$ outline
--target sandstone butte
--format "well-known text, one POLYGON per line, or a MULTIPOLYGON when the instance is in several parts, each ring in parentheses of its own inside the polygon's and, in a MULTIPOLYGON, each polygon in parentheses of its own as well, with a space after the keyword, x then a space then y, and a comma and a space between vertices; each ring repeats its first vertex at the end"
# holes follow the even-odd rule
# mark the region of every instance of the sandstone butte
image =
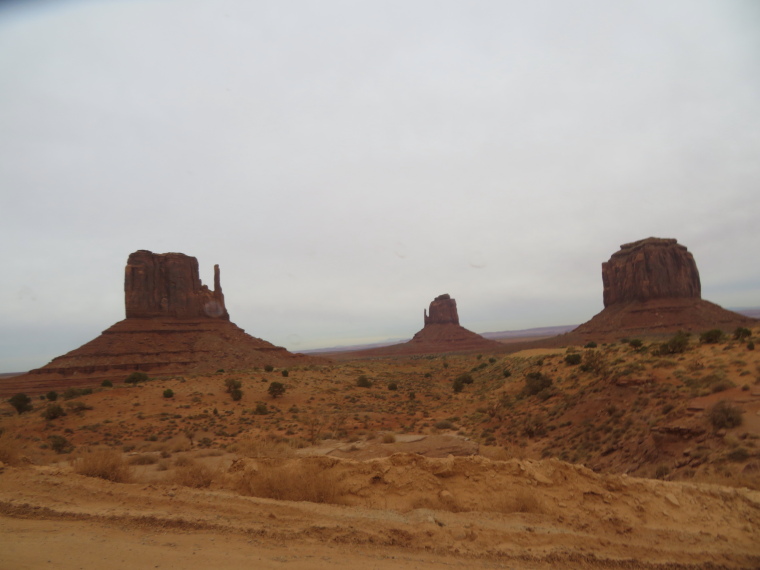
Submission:
POLYGON ((125 271, 125 300, 126 318, 107 329, 99 336, 75 350, 54 359, 45 366, 14 378, 14 385, 23 385, 30 392, 91 384, 106 379, 122 382, 131 372, 142 371, 152 375, 170 375, 214 372, 218 369, 242 369, 270 365, 278 367, 324 362, 321 358, 291 353, 262 339, 253 337, 230 321, 221 287, 219 265, 214 266, 214 290, 200 283, 197 258, 178 253, 156 254, 146 250, 140 250, 129 255, 125 271))
POLYGON ((567 334, 602 338, 649 334, 670 333, 680 330, 691 332, 702 332, 714 327, 729 331, 740 326, 747 327, 756 326, 757 320, 726 310, 715 304, 701 298, 701 284, 698 270, 692 254, 674 239, 667 239, 651 237, 623 245, 602 266, 603 295, 604 309, 590 320, 567 334))
POLYGON ((430 303, 429 310, 423 312, 424 327, 414 335, 412 339, 405 343, 367 350, 344 353, 343 357, 362 358, 424 354, 468 352, 482 351, 495 352, 504 352, 504 345, 498 342, 487 339, 465 328, 460 325, 456 302, 447 293, 437 297, 430 303))

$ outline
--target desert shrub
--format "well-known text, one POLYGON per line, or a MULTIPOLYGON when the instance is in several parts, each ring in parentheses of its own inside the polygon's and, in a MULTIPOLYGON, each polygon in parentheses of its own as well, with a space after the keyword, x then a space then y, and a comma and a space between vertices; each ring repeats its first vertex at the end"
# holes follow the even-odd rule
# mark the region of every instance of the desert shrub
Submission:
POLYGON ((740 426, 743 422, 741 409, 733 405, 729 401, 723 400, 714 405, 709 414, 709 420, 715 429, 728 429, 740 426))
POLYGON ((30 411, 33 409, 31 402, 31 398, 23 393, 18 393, 11 397, 8 401, 13 408, 16 409, 17 413, 20 414, 30 411))
POLYGON ((643 342, 639 339, 631 339, 627 342, 631 348, 638 349, 642 347, 643 346, 643 342))
POLYGON ((144 382, 148 380, 148 375, 144 372, 140 372, 136 371, 131 373, 125 380, 125 383, 130 384, 136 384, 140 382, 144 382))
POLYGON ((75 401, 71 402, 67 402, 66 407, 69 412, 74 413, 81 413, 88 410, 92 410, 93 407, 81 401, 75 401))
POLYGON ((62 397, 65 400, 69 400, 86 395, 92 394, 92 388, 76 388, 72 387, 68 388, 63 392, 62 397))
POLYGON ((654 475, 655 479, 663 479, 670 474, 670 468, 664 464, 660 464, 656 469, 654 475))
POLYGON ((746 448, 742 447, 737 447, 729 452, 726 457, 729 461, 736 462, 743 462, 750 458, 750 454, 746 448))
POLYGON ((230 393, 231 399, 234 401, 239 401, 242 399, 243 393, 241 389, 235 388, 230 393))
POLYGON ((594 341, 590 341, 584 345, 584 348, 590 349, 597 348, 598 344, 594 341))
POLYGON ((129 468, 119 452, 108 448, 98 448, 89 450, 85 452, 74 461, 74 469, 77 474, 99 478, 115 482, 128 482, 130 479, 130 473, 129 468))
POLYGON ((171 479, 173 483, 186 487, 197 488, 206 488, 210 486, 213 481, 215 473, 210 467, 204 464, 189 460, 181 465, 177 466, 171 479))
POLYGON ((522 430, 524 435, 530 438, 537 437, 543 437, 546 433, 546 427, 543 418, 539 416, 528 416, 523 423, 522 430))
POLYGON ((191 487, 195 489, 201 489, 210 486, 214 479, 214 470, 207 465, 190 460, 177 467, 174 471, 172 478, 172 482, 183 487, 191 487))
POLYGON ((460 393, 463 389, 465 384, 461 378, 457 378, 453 381, 452 388, 455 394, 456 393, 460 393))
POLYGON ((749 350, 753 350, 755 349, 755 345, 753 341, 749 341, 747 344, 747 349, 749 350))
POLYGON ((171 389, 167 389, 163 391, 163 397, 166 398, 173 398, 174 394, 173 390, 171 389))
POLYGON ((743 340, 749 338, 752 334, 750 329, 743 327, 737 327, 733 333, 733 338, 736 340, 743 340))
POLYGON ((434 427, 437 429, 456 429, 455 425, 450 421, 448 420, 442 420, 435 422, 434 427))
POLYGON ((255 408, 253 412, 256 415, 266 415, 270 412, 269 411, 266 404, 264 403, 261 402, 257 403, 255 408))
POLYGON ((49 421, 66 415, 63 409, 60 405, 51 403, 47 405, 46 409, 42 413, 43 418, 49 421))
POLYGON ((52 402, 57 400, 58 396, 57 392, 55 391, 50 391, 45 395, 46 399, 52 402))
POLYGON ((505 378, 509 378, 511 375, 512 374, 510 370, 508 369, 504 369, 503 374, 503 375, 505 378))
POLYGON ((59 435, 51 435, 48 437, 50 448, 58 454, 69 453, 73 450, 73 446, 68 439, 63 436, 59 435))
POLYGON ((266 365, 264 368, 265 371, 268 372, 272 372, 274 369, 275 368, 271 365, 266 365))
POLYGON ((468 373, 463 373, 457 377, 457 379, 462 381, 462 383, 468 385, 473 383, 473 377, 468 373))
POLYGON ((111 380, 106 380, 103 380, 101 384, 101 387, 109 387, 109 388, 113 386, 113 384, 111 380))
POLYGON ((159 461, 158 457, 154 454, 148 453, 144 453, 132 456, 126 461, 130 465, 148 465, 155 464, 159 461))
POLYGON ((267 391, 272 398, 276 398, 283 395, 286 391, 286 387, 282 383, 278 382, 272 382, 269 386, 267 391))
POLYGON ((550 387, 553 382, 549 377, 539 372, 532 372, 527 374, 525 380, 525 386, 523 390, 525 395, 534 395, 550 387))
POLYGON ((667 341, 659 346, 657 353, 661 355, 684 353, 689 343, 690 334, 679 330, 676 334, 667 341))
POLYGON ((596 350, 587 350, 583 356, 583 361, 579 368, 585 372, 590 372, 597 376, 603 375, 607 369, 607 364, 606 360, 601 352, 596 350))
POLYGON ((228 393, 232 393, 232 391, 236 389, 241 389, 242 385, 241 381, 236 379, 231 378, 227 378, 224 383, 225 385, 225 391, 228 393))
POLYGON ((392 391, 396 391, 398 388, 398 386, 396 382, 390 382, 388 385, 388 390, 392 391))
POLYGON ((408 398, 411 402, 412 401, 416 399, 416 394, 414 391, 410 391, 409 393, 408 391, 408 398))
POLYGON ((21 440, 7 430, 3 431, 0 431, 0 462, 10 465, 16 465, 20 463, 22 459, 23 444, 21 440))
POLYGON ((338 503, 343 492, 342 488, 335 475, 331 470, 315 462, 306 462, 302 460, 294 464, 259 464, 258 469, 244 471, 236 481, 235 487, 238 492, 244 495, 268 498, 277 500, 304 501, 319 503, 338 503))
POLYGON ((289 375, 289 371, 286 369, 285 369, 281 371, 281 375, 284 377, 288 377, 289 375))
POLYGON ((394 443, 396 442, 396 438, 394 434, 390 433, 387 433, 383 435, 382 442, 385 444, 389 444, 394 443))
POLYGON ((232 445, 228 449, 233 452, 245 457, 256 458, 281 458, 292 457, 295 453, 293 448, 285 442, 275 438, 266 437, 260 438, 250 438, 242 439, 232 445))
POLYGON ((712 329, 705 332, 701 333, 699 339, 701 343, 706 344, 715 344, 720 342, 724 339, 724 334, 722 330, 718 329, 712 329))
POLYGON ((362 375, 360 376, 359 376, 356 382, 356 386, 358 387, 365 388, 369 388, 372 386, 372 382, 370 381, 366 375, 362 375))
POLYGON ((581 363, 582 358, 581 354, 577 353, 573 353, 571 354, 567 354, 564 359, 566 364, 571 365, 577 365, 581 363))
POLYGON ((712 393, 718 393, 735 387, 735 384, 731 381, 727 379, 719 380, 713 384, 710 389, 712 393))

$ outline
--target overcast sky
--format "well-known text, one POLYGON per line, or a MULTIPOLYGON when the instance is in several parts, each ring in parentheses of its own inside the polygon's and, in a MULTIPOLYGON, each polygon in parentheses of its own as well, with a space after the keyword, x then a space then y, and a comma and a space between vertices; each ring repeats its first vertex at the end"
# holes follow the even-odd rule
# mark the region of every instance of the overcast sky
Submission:
POLYGON ((213 264, 218 263, 231 320, 251 334, 292 350, 409 337, 422 327, 422 312, 436 295, 449 292, 457 301, 462 326, 481 332, 585 322, 602 309, 601 265, 621 244, 651 236, 676 238, 695 255, 705 298, 727 307, 760 306, 760 2, 727 0, 578 1, 440 0, 208 0, 57 1, 0 2, 0 372, 35 368, 89 340, 124 317, 123 269, 132 251, 179 252, 198 257, 203 282, 213 287, 213 264))

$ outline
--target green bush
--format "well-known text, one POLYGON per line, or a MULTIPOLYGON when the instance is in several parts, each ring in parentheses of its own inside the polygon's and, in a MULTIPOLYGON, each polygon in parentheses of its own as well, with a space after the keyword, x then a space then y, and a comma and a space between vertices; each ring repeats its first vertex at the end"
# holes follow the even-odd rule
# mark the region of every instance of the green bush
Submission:
POLYGON ((73 388, 68 388, 63 392, 62 397, 65 400, 69 400, 86 395, 92 394, 92 388, 75 388, 71 387, 73 388))
POLYGON ((715 344, 720 342, 724 339, 724 334, 722 330, 718 329, 712 329, 707 331, 700 334, 700 342, 706 344, 715 344))
POLYGON ((643 342, 639 339, 631 339, 627 342, 631 348, 638 349, 642 347, 643 346, 643 342))
POLYGON ((453 381, 452 388, 455 394, 456 393, 460 393, 463 389, 465 384, 464 383, 460 377, 458 377, 453 381))
POLYGON ((433 425, 437 429, 455 429, 454 425, 451 421, 447 420, 440 420, 442 421, 438 421, 433 425))
POLYGON ((32 410, 31 398, 23 393, 18 393, 11 397, 8 401, 16 410, 18 414, 21 414, 32 410))
POLYGON ((166 398, 173 398, 174 394, 173 390, 171 389, 167 389, 163 391, 163 397, 166 398))
POLYGON ((54 451, 59 454, 68 453, 73 450, 73 446, 65 437, 58 435, 50 435, 48 439, 50 443, 50 448, 54 451))
POLYGON ((238 401, 242 399, 243 394, 242 390, 236 388, 232 390, 231 389, 230 395, 233 401, 238 401))
POLYGON ((658 354, 663 355, 683 353, 687 349, 689 342, 690 334, 679 330, 674 336, 664 343, 662 343, 658 349, 658 354))
POLYGON ((101 384, 101 387, 112 387, 113 385, 112 381, 105 379, 107 380, 103 380, 101 384))
POLYGON ((144 382, 148 380, 148 375, 144 372, 133 372, 125 379, 125 383, 130 384, 136 384, 140 382, 144 382))
POLYGON ((272 372, 274 369, 275 368, 271 365, 266 365, 264 368, 265 371, 268 372, 272 372))
POLYGON ((267 415, 269 412, 267 405, 264 403, 260 402, 258 403, 257 403, 256 407, 253 411, 254 415, 267 415))
POLYGON ((571 354, 567 354, 564 359, 566 364, 571 365, 577 365, 581 363, 582 358, 581 354, 577 353, 573 353, 571 354))
POLYGON ((463 373, 458 376, 456 380, 460 380, 463 384, 468 385, 473 383, 473 377, 468 373, 463 373))
POLYGON ((509 378, 511 375, 512 374, 510 370, 506 369, 503 371, 503 375, 505 378, 509 378))
POLYGON ((749 350, 753 350, 755 349, 755 345, 753 341, 749 341, 747 344, 747 349, 749 350))
POLYGON ((743 340, 749 338, 752 334, 750 329, 743 327, 737 327, 733 333, 733 338, 736 340, 743 340))
POLYGON ((372 386, 372 382, 370 381, 366 375, 362 375, 360 376, 359 376, 356 382, 356 386, 358 387, 365 388, 369 388, 372 386))
POLYGON ((276 398, 283 395, 286 391, 286 387, 282 383, 278 382, 271 382, 268 388, 268 393, 272 398, 276 398))
POLYGON ((525 380, 525 385, 523 392, 527 395, 535 395, 552 386, 552 380, 547 376, 539 372, 532 372, 527 374, 525 380))
POLYGON ((396 382, 392 382, 388 384, 388 390, 395 391, 398 389, 398 386, 396 382))
POLYGON ((230 378, 225 379, 225 391, 231 394, 235 390, 240 390, 242 386, 241 381, 236 379, 230 378))
POLYGON ((49 391, 46 395, 46 399, 52 402, 57 400, 58 396, 57 392, 53 391, 49 391))
POLYGON ((287 369, 283 369, 281 372, 282 376, 284 377, 288 377, 289 375, 289 371, 287 369))
POLYGON ((714 405, 709 414, 709 419, 715 429, 729 429, 740 426, 743 420, 741 409, 733 405, 726 400, 722 400, 714 405))
POLYGON ((63 409, 60 405, 51 403, 47 405, 46 409, 42 413, 43 418, 49 421, 66 415, 63 409))
POLYGON ((597 347, 598 346, 596 342, 592 341, 590 341, 584 345, 584 348, 588 348, 592 349, 597 347))

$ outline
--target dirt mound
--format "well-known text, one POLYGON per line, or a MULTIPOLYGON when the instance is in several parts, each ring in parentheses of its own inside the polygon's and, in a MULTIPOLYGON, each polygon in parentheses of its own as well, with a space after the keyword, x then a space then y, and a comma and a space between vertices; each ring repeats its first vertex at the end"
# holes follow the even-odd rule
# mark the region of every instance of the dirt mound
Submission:
POLYGON ((756 530, 760 521, 760 492, 598 475, 582 467, 556 461, 492 461, 480 457, 433 459, 400 453, 392 457, 362 462, 323 457, 292 459, 243 459, 219 466, 210 489, 192 489, 169 483, 119 484, 73 474, 66 468, 6 468, 0 475, 0 527, 15 537, 0 551, 0 562, 7 567, 38 567, 53 559, 62 568, 92 567, 107 560, 110 568, 189 566, 249 567, 253 560, 262 568, 281 567, 284 561, 294 568, 371 565, 377 568, 434 568, 443 565, 490 568, 505 564, 528 568, 585 567, 668 568, 748 568, 760 565, 756 530), (285 491, 311 493, 320 501, 265 498, 285 491), (329 484, 335 492, 323 494, 329 484))

